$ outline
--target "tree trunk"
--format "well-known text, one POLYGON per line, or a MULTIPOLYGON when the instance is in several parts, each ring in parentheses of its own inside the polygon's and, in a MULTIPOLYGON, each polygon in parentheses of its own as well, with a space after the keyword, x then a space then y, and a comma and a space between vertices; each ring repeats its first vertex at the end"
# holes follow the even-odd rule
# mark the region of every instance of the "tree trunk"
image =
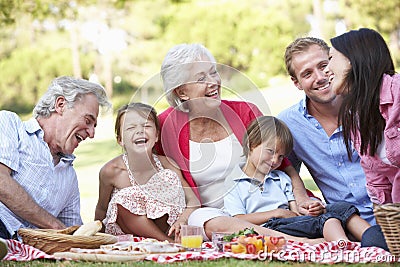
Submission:
POLYGON ((73 73, 74 77, 78 78, 82 78, 82 74, 80 62, 79 48, 79 44, 77 32, 75 23, 72 23, 72 24, 71 28, 69 32, 70 32, 71 45, 72 59, 73 73))

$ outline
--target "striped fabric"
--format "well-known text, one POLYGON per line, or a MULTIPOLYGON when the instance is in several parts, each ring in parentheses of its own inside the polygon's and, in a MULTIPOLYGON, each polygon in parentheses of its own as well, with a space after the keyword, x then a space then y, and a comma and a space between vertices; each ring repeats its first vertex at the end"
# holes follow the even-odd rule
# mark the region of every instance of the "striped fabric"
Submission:
POLYGON ((49 255, 42 251, 31 246, 23 244, 24 243, 14 240, 6 240, 8 247, 8 253, 3 260, 4 261, 8 260, 9 261, 30 261, 36 259, 54 259, 54 257, 50 255, 49 255))
MULTIPOLYGON (((37 121, 33 118, 23 123, 18 116, 14 113, 6 111, 0 111, 0 163, 9 167, 12 171, 12 176, 32 197, 40 206, 59 219, 68 226, 82 224, 80 213, 80 198, 76 173, 72 166, 72 163, 75 157, 72 155, 64 156, 55 167, 53 163, 53 159, 47 144, 43 139, 44 132, 40 127, 37 121)), ((0 201, 0 218, 12 236, 16 230, 22 227, 36 228, 28 222, 17 217, 4 205, 0 201)))
MULTIPOLYGON (((191 260, 214 260, 222 258, 234 258, 243 260, 276 261, 303 262, 309 262, 329 264, 338 263, 387 263, 400 262, 400 259, 380 248, 375 247, 361 248, 359 242, 346 242, 342 241, 334 242, 326 242, 314 245, 289 240, 286 246, 286 249, 278 253, 272 253, 256 255, 248 254, 235 254, 228 252, 217 252, 214 248, 211 242, 204 242, 202 252, 186 252, 170 254, 149 254, 144 260, 160 263, 170 263, 191 260)), ((54 256, 50 255, 30 246, 14 240, 6 240, 8 245, 8 253, 3 260, 14 261, 29 261, 37 259, 55 259, 54 256)), ((135 237, 132 241, 138 242, 144 239, 135 237)))

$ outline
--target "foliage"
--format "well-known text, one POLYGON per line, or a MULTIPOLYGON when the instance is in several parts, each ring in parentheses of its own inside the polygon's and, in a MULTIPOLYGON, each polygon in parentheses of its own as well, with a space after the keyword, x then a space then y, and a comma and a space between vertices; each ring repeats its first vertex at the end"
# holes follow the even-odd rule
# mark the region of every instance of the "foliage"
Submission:
MULTIPOLYGON (((71 51, 66 47, 61 47, 57 48, 53 47, 44 50, 42 45, 34 46, 35 45, 13 50, 9 56, 0 61, 0 91, 2 95, 0 103, 1 108, 12 110, 19 113, 25 113, 32 110, 35 104, 47 88, 53 78, 65 75, 72 75, 71 51)), ((91 67, 88 62, 92 61, 88 58, 86 61, 82 59, 82 68, 86 69, 91 67)))
POLYGON ((160 26, 165 33, 166 45, 171 46, 177 43, 198 42, 204 44, 213 54, 219 63, 228 65, 246 73, 260 86, 266 86, 269 78, 284 72, 283 53, 285 46, 300 33, 304 34, 310 29, 304 16, 298 15, 310 12, 311 8, 308 4, 299 5, 298 1, 284 0, 279 2, 275 1, 237 1, 224 2, 226 1, 191 2, 173 6, 163 18, 159 20, 160 26))
POLYGON ((65 17, 65 16, 69 9, 69 5, 70 1, 65 1, 65 0, 54 2, 56 1, 42 0, 15 0, 11 1, 7 0, 0 0, 1 14, 0 21, 0 25, 7 25, 11 24, 16 23, 16 18, 21 14, 30 14, 36 18, 41 19, 48 17, 52 15, 60 14, 60 17, 65 17))
MULTIPOLYGON (((26 112, 32 109, 34 104, 55 76, 72 75, 88 78, 94 73, 110 92, 114 89, 113 100, 117 106, 130 100, 166 105, 165 101, 155 101, 163 91, 157 76, 164 56, 170 47, 178 43, 187 42, 199 42, 204 44, 213 54, 218 62, 235 68, 259 87, 267 86, 271 78, 277 75, 286 75, 284 67, 283 55, 285 47, 296 37, 308 35, 311 29, 310 19, 315 3, 340 3, 339 9, 333 12, 325 10, 321 16, 324 20, 321 28, 326 38, 336 35, 335 28, 338 21, 344 21, 349 28, 364 26, 378 29, 394 46, 393 54, 395 62, 400 62, 399 44, 400 14, 398 0, 329 0, 309 0, 300 2, 296 0, 250 0, 246 1, 238 0, 156 0, 152 1, 138 0, 78 0, 74 1, 66 0, 55 1, 49 0, 0 0, 0 24, 3 28, 0 32, 0 109, 9 109, 19 112, 26 112), (123 40, 106 40, 113 37, 99 38, 107 31, 120 31, 124 33, 123 40), (104 55, 100 47, 108 42, 113 45, 122 42, 121 48, 104 55), (112 79, 118 76, 120 81, 116 82, 112 79)), ((231 80, 239 90, 245 90, 241 80, 231 80)))
POLYGON ((342 9, 345 11, 343 16, 346 20, 347 25, 351 28, 368 27, 376 29, 383 35, 388 36, 400 29, 400 4, 398 0, 341 0, 342 9))
MULTIPOLYGON (((67 0, 16 0, 0 0, 0 26, 11 25, 17 23, 17 18, 21 15, 25 15, 29 14, 34 18, 38 20, 43 20, 47 19, 51 17, 57 19, 63 19, 67 18, 71 19, 75 19, 78 13, 77 8, 78 5, 86 5, 95 4, 99 1, 93 0, 77 0, 73 1, 67 0)), ((121 0, 117 0, 115 4, 119 5, 126 1, 121 0)))

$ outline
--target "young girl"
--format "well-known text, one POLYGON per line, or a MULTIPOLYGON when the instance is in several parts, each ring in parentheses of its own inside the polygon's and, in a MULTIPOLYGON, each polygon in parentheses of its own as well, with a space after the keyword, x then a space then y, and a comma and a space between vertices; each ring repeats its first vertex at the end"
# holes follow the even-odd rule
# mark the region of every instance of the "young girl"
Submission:
POLYGON ((330 51, 330 61, 326 69, 330 76, 332 87, 336 94, 344 96, 339 118, 343 128, 343 134, 348 154, 351 155, 351 141, 355 148, 361 156, 361 164, 366 175, 367 190, 372 202, 376 204, 393 203, 400 203, 400 79, 400 75, 395 73, 394 66, 389 49, 381 35, 374 30, 363 28, 359 30, 353 30, 331 39, 332 47, 330 51))
MULTIPOLYGON (((346 230, 360 242, 365 231, 370 228, 370 224, 360 217, 357 208, 350 203, 340 202, 328 204, 321 210, 321 214, 317 216, 298 216, 297 207, 292 190, 291 179, 284 172, 276 170, 282 162, 283 158, 289 154, 293 147, 293 138, 289 129, 282 121, 271 116, 263 116, 254 120, 249 126, 243 140, 243 151, 246 158, 246 163, 237 165, 231 174, 226 184, 233 184, 232 188, 224 199, 225 209, 232 215, 259 225, 294 236, 313 238, 319 238, 324 237, 326 241, 348 240, 346 230)), ((386 247, 382 233, 374 245, 386 247)), ((322 202, 317 204, 323 206, 322 202)))
POLYGON ((117 115, 115 129, 117 141, 124 149, 125 153, 113 159, 104 165, 100 171, 99 178, 100 182, 98 203, 96 207, 95 220, 103 220, 106 232, 114 235, 129 234, 161 240, 175 241, 170 237, 175 231, 175 238, 179 237, 179 229, 181 224, 187 224, 187 219, 190 214, 199 203, 193 192, 183 178, 180 171, 169 158, 153 154, 153 148, 158 139, 159 131, 159 124, 156 112, 152 107, 141 103, 131 103, 120 108, 117 115), (187 203, 185 205, 185 195, 187 203))

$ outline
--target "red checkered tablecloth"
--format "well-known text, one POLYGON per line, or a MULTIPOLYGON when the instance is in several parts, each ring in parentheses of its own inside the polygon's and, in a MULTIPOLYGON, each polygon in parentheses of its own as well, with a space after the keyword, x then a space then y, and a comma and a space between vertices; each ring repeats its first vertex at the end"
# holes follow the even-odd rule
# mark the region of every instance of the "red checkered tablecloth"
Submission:
MULTIPOLYGON (((160 263, 169 263, 186 260, 212 260, 229 257, 245 260, 255 260, 268 261, 272 260, 281 261, 306 262, 327 263, 325 264, 340 263, 377 263, 400 262, 400 260, 385 250, 375 247, 361 248, 360 243, 356 242, 326 242, 315 245, 288 240, 286 249, 280 252, 271 254, 263 253, 259 255, 243 254, 237 254, 226 252, 217 252, 213 247, 212 243, 208 242, 203 243, 203 248, 201 252, 185 252, 171 255, 165 254, 151 254, 144 259, 160 263)), ((54 257, 43 252, 38 249, 15 240, 6 240, 8 245, 8 253, 3 260, 18 261, 29 261, 37 259, 54 259, 54 257)), ((137 242, 144 239, 136 237, 133 240, 137 242)))

